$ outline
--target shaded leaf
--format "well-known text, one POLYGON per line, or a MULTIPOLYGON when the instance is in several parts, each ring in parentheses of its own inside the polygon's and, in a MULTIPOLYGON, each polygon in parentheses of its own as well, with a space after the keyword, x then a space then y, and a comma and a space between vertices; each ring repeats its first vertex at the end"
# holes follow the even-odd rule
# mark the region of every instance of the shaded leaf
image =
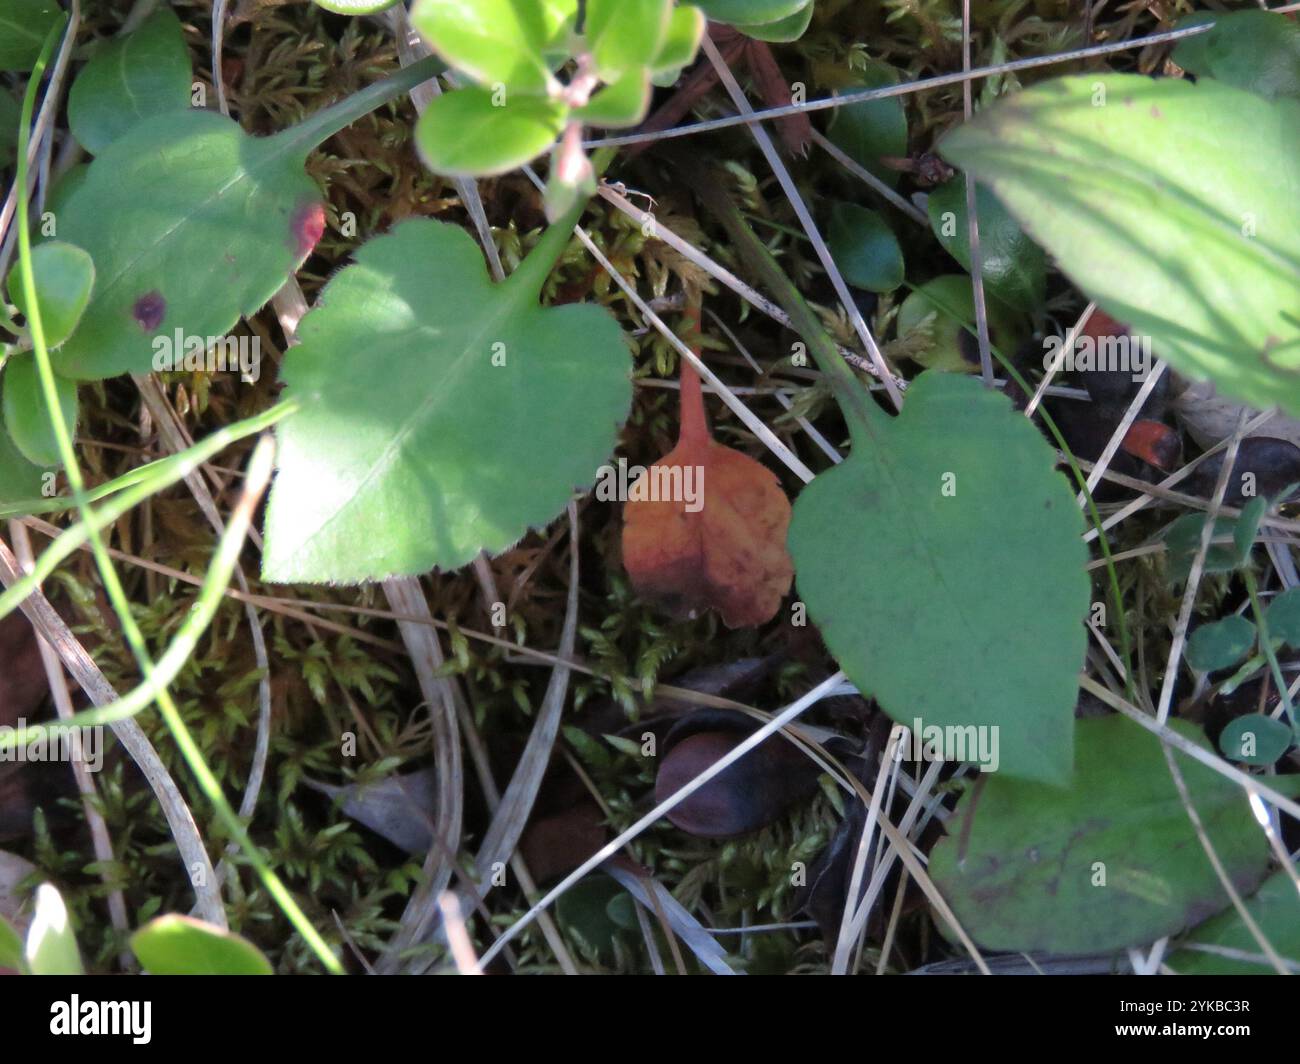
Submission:
POLYGON ((898 287, 904 279, 904 263, 901 249, 893 232, 877 212, 849 203, 836 203, 832 208, 827 234, 827 243, 836 264, 847 281, 857 287, 874 292, 886 292, 898 287))
POLYGON ((1270 637, 1281 641, 1294 649, 1300 647, 1300 588, 1290 588, 1276 595, 1269 603, 1265 611, 1265 621, 1270 637))
MULTIPOLYGON (((27 460, 37 466, 50 467, 61 464, 60 453, 48 406, 40 383, 38 369, 33 354, 25 353, 13 357, 6 366, 3 379, 2 402, 5 427, 13 443, 27 460)), ((78 416, 77 383, 55 374, 56 392, 69 435, 75 431, 78 416)))
MULTIPOLYGON (((898 186, 900 172, 883 164, 880 159, 902 157, 907 154, 908 134, 906 115, 901 97, 887 97, 882 99, 859 102, 836 108, 827 131, 829 139, 857 162, 892 188, 898 186)), ((869 60, 862 72, 854 71, 859 84, 845 87, 849 91, 898 85, 899 77, 897 70, 882 61, 869 60)))
POLYGON ((138 121, 157 114, 186 109, 190 106, 191 66, 180 21, 170 8, 160 8, 128 36, 105 43, 92 57, 74 81, 68 98, 68 122, 74 136, 90 153, 97 154, 138 121))
MULTIPOLYGON (((931 852, 929 873, 976 944, 989 949, 1095 953, 1143 944, 1196 924, 1230 903, 1195 833, 1169 771, 1158 738, 1119 716, 1077 721, 1075 779, 1068 791, 994 774, 960 800, 947 836, 931 852)), ((1211 842, 1236 888, 1244 894, 1254 889, 1267 872, 1269 849, 1240 786, 1207 766, 1175 754, 1193 802, 1211 842)), ((1204 746, 1200 730, 1185 722, 1170 721, 1172 729, 1204 746)))
POLYGON ((0 503, 9 503, 41 497, 44 470, 26 459, 16 446, 2 423, 0 423, 0 503))
POLYGON ((1222 392, 1266 408, 1279 403, 1294 414, 1300 407, 1300 218, 1292 185, 1278 176, 1300 172, 1300 103, 1267 99, 1207 79, 1195 85, 1171 78, 1154 80, 1134 75, 1089 75, 1055 80, 1003 99, 942 141, 943 156, 987 182, 1037 241, 1053 254, 1069 277, 1111 315, 1130 324, 1135 335, 1150 335, 1156 353, 1187 374, 1213 379, 1222 392))
MULTIPOLYGON (((1300 99, 1300 28, 1294 20, 1279 14, 1257 10, 1232 11, 1213 14, 1214 26, 1208 33, 1180 41, 1171 56, 1174 62, 1192 74, 1209 77, 1244 90, 1270 98, 1282 96, 1300 99)), ((1193 17, 1179 21, 1178 28, 1185 28, 1204 20, 1193 17)))
POLYGON ((31 69, 39 55, 46 36, 62 16, 61 7, 53 0, 0 0, 0 71, 26 71, 31 69))
POLYGON ((757 40, 773 43, 790 43, 802 37, 810 25, 814 11, 814 0, 806 0, 803 8, 783 18, 764 24, 754 24, 736 23, 735 28, 746 35, 757 40))
MULTIPOLYGON (((1216 519, 1213 539, 1232 536, 1232 544, 1211 542, 1204 559, 1204 572, 1211 573, 1231 572, 1244 564, 1249 555, 1259 523, 1267 509, 1267 499, 1261 496, 1248 503, 1239 518, 1221 517, 1216 519)), ((1170 577, 1175 584, 1187 580, 1191 565, 1198 550, 1206 518, 1206 514, 1192 513, 1182 515, 1169 526, 1164 535, 1170 577)))
POLYGON ((940 725, 977 725, 1000 729, 1001 764, 1006 774, 1061 784, 1070 777, 1073 709, 1085 646, 1082 620, 1090 598, 1081 517, 1049 445, 1008 400, 967 377, 926 371, 911 386, 902 414, 891 421, 881 416, 856 442, 848 460, 814 479, 796 501, 789 539, 801 595, 832 654, 861 691, 872 694, 894 721, 940 725))
POLYGON ((336 274, 299 326, 300 345, 287 352, 281 369, 287 395, 303 406, 278 426, 279 470, 267 509, 264 578, 280 582, 357 582, 462 566, 482 550, 500 551, 562 510, 573 489, 590 484, 612 447, 632 397, 626 345, 615 319, 598 306, 539 307, 542 284, 572 231, 570 223, 556 223, 510 278, 494 286, 472 237, 455 226, 416 218, 359 248, 354 263, 336 274))
POLYGON ((153 975, 272 975, 271 963, 252 943, 240 936, 194 918, 178 914, 167 914, 154 919, 131 935, 130 946, 144 969, 153 975))
POLYGON ((433 842, 432 828, 436 794, 435 773, 431 768, 404 774, 389 776, 377 781, 337 786, 306 780, 307 785, 337 801, 344 814, 373 831, 408 853, 420 855, 427 853, 433 842))
POLYGON ((1295 740, 1295 735, 1290 727, 1281 721, 1260 713, 1255 713, 1236 718, 1225 726, 1219 737, 1219 746, 1225 757, 1247 764, 1259 766, 1268 766, 1277 762, 1295 740))
MULTIPOLYGON (((1045 299, 1046 257, 994 195, 985 186, 976 186, 976 204, 983 280, 988 293, 1020 309, 1033 310, 1045 299)), ((968 271, 972 270, 965 179, 960 174, 934 190, 929 196, 927 208, 932 228, 943 247, 968 271)))
MULTIPOLYGON (((91 257, 81 248, 63 241, 51 241, 32 248, 32 266, 34 283, 46 347, 55 348, 63 344, 76 328, 91 297, 95 279, 95 269, 91 257)), ((16 264, 11 270, 7 286, 11 300, 21 313, 30 318, 18 268, 16 264)))
POLYGON ((695 0, 697 6, 701 8, 710 20, 736 24, 757 25, 772 23, 798 13, 807 4, 809 0, 695 0))
MULTIPOLYGON (((1256 975, 1273 974, 1275 970, 1261 951, 1259 943, 1234 907, 1226 910, 1197 927, 1165 961, 1175 972, 1185 975, 1256 975), (1258 961, 1239 960, 1193 949, 1192 945, 1206 945, 1238 951, 1258 956, 1258 961)), ((1277 871, 1267 879, 1246 903, 1247 910, 1266 939, 1284 961, 1300 967, 1300 897, 1287 871, 1277 871)))
POLYGON ((1186 657, 1189 664, 1199 671, 1210 672, 1229 667, 1242 659, 1254 645, 1257 633, 1254 623, 1239 615, 1233 614, 1219 620, 1198 626, 1187 641, 1186 657))

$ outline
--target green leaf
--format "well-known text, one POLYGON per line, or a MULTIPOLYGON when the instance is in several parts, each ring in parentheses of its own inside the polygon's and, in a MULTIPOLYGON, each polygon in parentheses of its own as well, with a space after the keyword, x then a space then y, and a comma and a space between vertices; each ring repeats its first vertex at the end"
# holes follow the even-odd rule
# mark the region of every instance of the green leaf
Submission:
MULTIPOLYGON (((880 163, 881 157, 903 157, 907 155, 908 135, 906 115, 901 97, 894 96, 837 107, 828 129, 829 139, 854 160, 892 188, 897 186, 901 173, 880 163)), ((855 72, 860 83, 851 90, 879 88, 898 84, 899 73, 888 64, 870 59, 862 72, 855 72)))
POLYGON ((21 936, 9 921, 0 916, 0 968, 21 972, 25 967, 23 943, 21 936))
POLYGON ((177 914, 168 914, 154 919, 131 935, 130 946, 146 972, 155 975, 270 975, 273 971, 270 962, 254 945, 240 936, 197 919, 177 914))
POLYGON ((672 0, 588 0, 586 7, 585 35, 600 74, 606 80, 614 80, 630 69, 645 67, 652 63, 666 40, 672 8, 672 0))
POLYGON ((665 38, 651 65, 653 74, 657 76, 672 73, 676 78, 676 73, 694 61, 706 24, 706 18, 699 7, 686 5, 673 7, 665 38))
POLYGON ((790 43, 802 37, 810 25, 814 11, 814 0, 808 0, 802 9, 781 19, 765 24, 736 24, 735 28, 751 38, 772 43, 790 43))
MULTIPOLYGON (((5 426, 13 442, 24 457, 34 465, 50 467, 60 465, 61 458, 48 407, 45 401, 34 356, 30 353, 13 356, 6 366, 3 380, 2 403, 5 426)), ((60 406, 70 434, 74 432, 78 416, 77 383, 56 374, 55 380, 60 406)))
POLYGON ((1270 766, 1278 761, 1295 740, 1294 731, 1281 721, 1260 713, 1252 713, 1234 719, 1225 726, 1219 737, 1219 747, 1224 756, 1232 760, 1255 766, 1270 766))
MULTIPOLYGON (((1067 791, 995 774, 962 798, 943 838, 931 853, 929 873, 961 923, 980 947, 997 950, 1098 953, 1146 943, 1200 922, 1230 903, 1182 804, 1157 737, 1119 716, 1077 721, 1075 780, 1067 791)), ((1268 871, 1269 849, 1240 787, 1209 767, 1175 754, 1195 807, 1211 843, 1237 889, 1248 894, 1268 871)), ((1204 746, 1200 730, 1182 721, 1170 721, 1170 728, 1204 746)))
POLYGON ((484 176, 509 172, 547 150, 562 130, 568 111, 563 103, 542 97, 510 93, 500 97, 487 88, 469 87, 445 93, 431 101, 416 125, 416 142, 423 160, 435 172, 456 176, 484 176))
POLYGON ((170 8, 160 8, 129 36, 111 41, 97 50, 73 83, 68 100, 68 122, 77 141, 92 154, 98 154, 135 123, 153 115, 190 107, 191 67, 180 21, 170 8))
POLYGON ((325 10, 333 13, 354 16, 377 14, 395 5, 400 0, 313 0, 317 5, 325 10))
MULTIPOLYGON (((1262 496, 1253 499, 1244 507, 1239 518, 1220 517, 1215 520, 1213 539, 1219 539, 1230 535, 1234 541, 1231 545, 1212 542, 1205 555, 1203 571, 1207 573, 1231 572, 1242 566, 1249 556, 1259 523, 1267 509, 1268 500, 1262 496)), ((1193 513, 1181 516, 1170 525, 1164 536, 1167 549, 1167 561, 1171 579, 1175 584, 1186 580, 1199 545, 1206 518, 1205 514, 1193 513)))
POLYGON ((810 0, 695 0, 697 6, 701 8, 710 20, 741 25, 760 25, 784 19, 799 12, 810 0))
POLYGON ((1134 75, 1089 75, 1055 80, 1005 98, 944 139, 942 155, 989 184, 1036 241, 1049 251, 1072 280, 1110 315, 1129 324, 1136 336, 1150 335, 1155 352, 1187 375, 1212 378, 1221 393, 1266 408, 1281 404, 1289 413, 1300 414, 1300 220, 1293 189, 1278 176, 1300 170, 1300 103, 1266 99, 1207 79, 1195 85, 1171 78, 1151 79, 1134 75))
POLYGON ((1199 626, 1188 639, 1186 654, 1188 664, 1199 671, 1210 672, 1230 667, 1245 657, 1255 643, 1257 633, 1254 623, 1239 615, 1233 614, 1219 620, 1199 626))
POLYGON ((1073 712, 1086 642, 1082 620, 1090 600, 1082 519, 1065 479, 1054 470, 1054 452, 1030 422, 1015 412, 1007 399, 967 377, 927 371, 910 386, 902 414, 891 422, 881 417, 844 463, 816 477, 796 501, 788 538, 800 593, 827 646, 850 678, 899 722, 997 728, 1004 773, 1060 784, 1070 778, 1073 712))
POLYGON ((608 128, 617 128, 636 125, 641 121, 648 109, 651 94, 649 77, 644 69, 630 71, 618 80, 599 89, 585 106, 574 110, 573 117, 587 124, 608 128))
POLYGON ((1278 639, 1294 649, 1300 647, 1300 587, 1288 589, 1275 596, 1269 603, 1265 611, 1265 621, 1270 637, 1278 639))
POLYGON ((79 975, 84 972, 75 936, 61 895, 50 883, 44 883, 37 888, 35 910, 25 944, 24 956, 29 971, 35 975, 79 975))
POLYGON ((0 170, 13 164, 17 156, 16 151, 21 112, 19 102, 7 91, 0 86, 0 170))
MULTIPOLYGON (((983 281, 989 294, 1017 308, 1031 311, 1041 306, 1045 298, 1046 278, 1046 257, 992 193, 984 186, 976 186, 976 202, 983 281)), ((943 247, 968 271, 972 270, 965 179, 960 174, 933 191, 928 199, 928 213, 933 230, 943 247)))
POLYGON ((552 78, 543 56, 557 29, 549 20, 547 9, 533 0, 417 0, 410 13, 411 24, 447 62, 489 88, 500 84, 520 93, 544 93, 552 78))
MULTIPOLYGON (((1233 906, 1197 927, 1167 958, 1168 966, 1181 975, 1273 975, 1275 970, 1261 951, 1258 941, 1233 906), (1190 948, 1195 945, 1207 945, 1256 955, 1259 961, 1238 960, 1190 948)), ((1246 908, 1265 938, 1284 961, 1300 967, 1300 922, 1297 918, 1300 897, 1287 871, 1277 871, 1269 877, 1246 903, 1246 908)))
POLYGON ((3 424, 0 424, 0 503, 11 503, 40 497, 42 493, 44 470, 26 459, 13 442, 3 424))
POLYGON ((251 137, 232 120, 210 111, 185 110, 144 119, 104 150, 66 192, 59 190, 58 234, 90 253, 96 268, 96 285, 78 330, 54 356, 57 369, 64 375, 84 380, 151 371, 157 340, 173 341, 178 328, 188 338, 220 338, 243 316, 259 310, 306 258, 324 229, 325 217, 319 189, 303 170, 308 152, 336 131, 432 75, 441 65, 431 58, 412 65, 271 137, 251 137))
POLYGON ((0 71, 26 71, 31 69, 39 55, 46 36, 62 16, 61 7, 53 0, 0 0, 0 71))
POLYGON ((482 550, 500 551, 560 513, 575 487, 588 486, 611 451, 630 404, 631 388, 627 348, 618 325, 604 309, 581 305, 541 308, 537 302, 545 278, 568 239, 578 211, 552 226, 513 276, 494 286, 472 237, 453 225, 410 220, 358 250, 355 263, 336 275, 300 326, 301 345, 286 353, 282 373, 287 397, 301 400, 302 408, 279 425, 279 470, 267 512, 264 577, 275 582, 356 582, 462 566, 482 550))
MULTIPOLYGON (((81 248, 63 241, 51 241, 33 248, 32 255, 33 277, 46 345, 51 348, 59 347, 72 335, 84 313, 92 293, 95 280, 95 268, 91 256, 81 248)), ((19 268, 16 264, 11 270, 7 285, 11 302, 26 316, 30 317, 19 274, 19 268)))
POLYGON ((904 263, 901 249, 893 232, 877 212, 852 203, 837 203, 832 206, 827 236, 828 247, 837 266, 847 281, 856 287, 877 293, 891 291, 902 283, 904 276, 904 263))
MULTIPOLYGON (((1257 10, 1213 14, 1214 27, 1206 34, 1180 41, 1171 57, 1176 64, 1199 77, 1208 77, 1269 98, 1280 97, 1300 98, 1300 27, 1291 19, 1279 14, 1257 10)), ((1193 16, 1179 21, 1179 29, 1207 20, 1193 16)))
MULTIPOLYGON (((971 372, 979 370, 974 303, 971 280, 966 274, 950 274, 934 278, 916 288, 901 304, 896 321, 897 333, 908 357, 925 367, 953 372, 971 372), (912 334, 921 329, 928 330, 929 340, 912 334)), ((1019 331, 1015 317, 1003 303, 992 302, 986 307, 992 343, 1004 350, 1013 349, 1019 331)))

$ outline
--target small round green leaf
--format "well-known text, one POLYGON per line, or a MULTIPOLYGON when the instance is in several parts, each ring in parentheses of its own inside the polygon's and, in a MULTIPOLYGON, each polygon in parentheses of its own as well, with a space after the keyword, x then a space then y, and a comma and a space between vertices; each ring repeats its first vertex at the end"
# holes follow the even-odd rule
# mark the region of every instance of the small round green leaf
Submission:
POLYGON ((97 50, 73 83, 68 100, 68 123, 78 142, 90 152, 96 155, 134 124, 151 115, 189 107, 192 71, 180 21, 169 7, 161 7, 129 36, 110 41, 97 50))
MULTIPOLYGON (((1046 280, 1046 257, 991 191, 981 185, 976 188, 976 206, 983 281, 989 294, 1019 309, 1033 311, 1044 301, 1046 280)), ((928 199, 928 212, 933 230, 944 248, 968 271, 972 268, 965 183, 965 177, 958 175, 933 191, 928 199)))
POLYGON ((707 20, 700 8, 693 6, 678 6, 673 8, 665 38, 651 65, 653 74, 658 78, 672 72, 675 81, 676 73, 694 61, 707 20))
POLYGON ((1254 644, 1257 635, 1255 625, 1242 616, 1233 614, 1216 621, 1199 626, 1188 639, 1186 657, 1189 665, 1200 671, 1210 672, 1229 667, 1242 660, 1254 644))
MULTIPOLYGON (((57 439, 41 385, 34 356, 30 352, 13 357, 5 368, 0 399, 2 403, 5 426, 13 442, 25 458, 39 466, 55 466, 61 463, 57 439)), ((70 436, 75 430, 78 414, 77 383, 55 373, 55 386, 64 421, 70 436)))
POLYGON ((848 282, 858 288, 877 293, 891 291, 899 286, 904 278, 904 263, 901 249, 893 232, 877 212, 852 203, 837 203, 832 207, 826 240, 836 265, 848 282))
POLYGON ((254 945, 240 936, 194 918, 177 914, 168 914, 154 919, 131 935, 130 946, 146 972, 155 975, 270 975, 273 971, 270 962, 254 945))
MULTIPOLYGON (((51 241, 35 247, 32 252, 32 266, 45 343, 50 348, 59 347, 72 335, 90 301, 95 279, 95 267, 90 255, 80 247, 61 241, 51 241)), ((15 264, 9 275, 8 288, 10 299, 23 315, 30 317, 21 281, 19 266, 15 264)))
POLYGON ((1290 727, 1278 720, 1261 713, 1252 713, 1234 719, 1227 724, 1219 736, 1219 746, 1224 756, 1232 760, 1255 766, 1267 766, 1276 763, 1295 741, 1295 735, 1290 727))
POLYGON ((551 79, 544 54, 556 30, 548 18, 548 8, 532 0, 417 0, 410 14, 411 24, 438 54, 453 66, 489 88, 501 85, 520 93, 544 93, 551 79))
POLYGON ((672 8, 671 0, 588 0, 586 7, 585 34, 600 73, 605 80, 613 80, 630 69, 648 66, 655 58, 666 40, 672 8))
POLYGON ((446 93, 432 100, 416 125, 416 141, 423 160, 434 172, 455 176, 486 176, 508 172, 529 161, 546 150, 561 132, 568 112, 562 103, 542 97, 506 92, 502 96, 486 88, 469 87, 446 93))

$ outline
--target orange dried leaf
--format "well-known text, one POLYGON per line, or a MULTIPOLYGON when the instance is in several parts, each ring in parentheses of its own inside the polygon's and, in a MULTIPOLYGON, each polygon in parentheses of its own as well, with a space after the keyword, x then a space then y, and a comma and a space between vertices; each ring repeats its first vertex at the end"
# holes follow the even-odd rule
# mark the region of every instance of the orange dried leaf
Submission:
POLYGON ((693 367, 683 361, 681 372, 682 422, 677 446, 634 483, 624 510, 623 561, 634 586, 642 595, 662 601, 672 613, 692 615, 705 608, 717 609, 730 628, 761 624, 774 616, 793 579, 793 567, 785 543, 792 508, 775 475, 757 461, 712 439, 706 422, 699 378, 693 367), (662 492, 660 486, 685 487, 684 491, 662 492))

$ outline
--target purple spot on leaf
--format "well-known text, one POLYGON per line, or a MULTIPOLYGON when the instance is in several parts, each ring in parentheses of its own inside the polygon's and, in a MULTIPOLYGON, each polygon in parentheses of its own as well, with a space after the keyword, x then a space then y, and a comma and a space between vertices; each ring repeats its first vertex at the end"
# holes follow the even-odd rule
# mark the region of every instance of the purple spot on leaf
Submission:
POLYGON ((154 290, 139 297, 133 306, 132 315, 136 322, 147 332, 152 332, 160 325, 164 317, 166 309, 166 300, 159 291, 154 290))

